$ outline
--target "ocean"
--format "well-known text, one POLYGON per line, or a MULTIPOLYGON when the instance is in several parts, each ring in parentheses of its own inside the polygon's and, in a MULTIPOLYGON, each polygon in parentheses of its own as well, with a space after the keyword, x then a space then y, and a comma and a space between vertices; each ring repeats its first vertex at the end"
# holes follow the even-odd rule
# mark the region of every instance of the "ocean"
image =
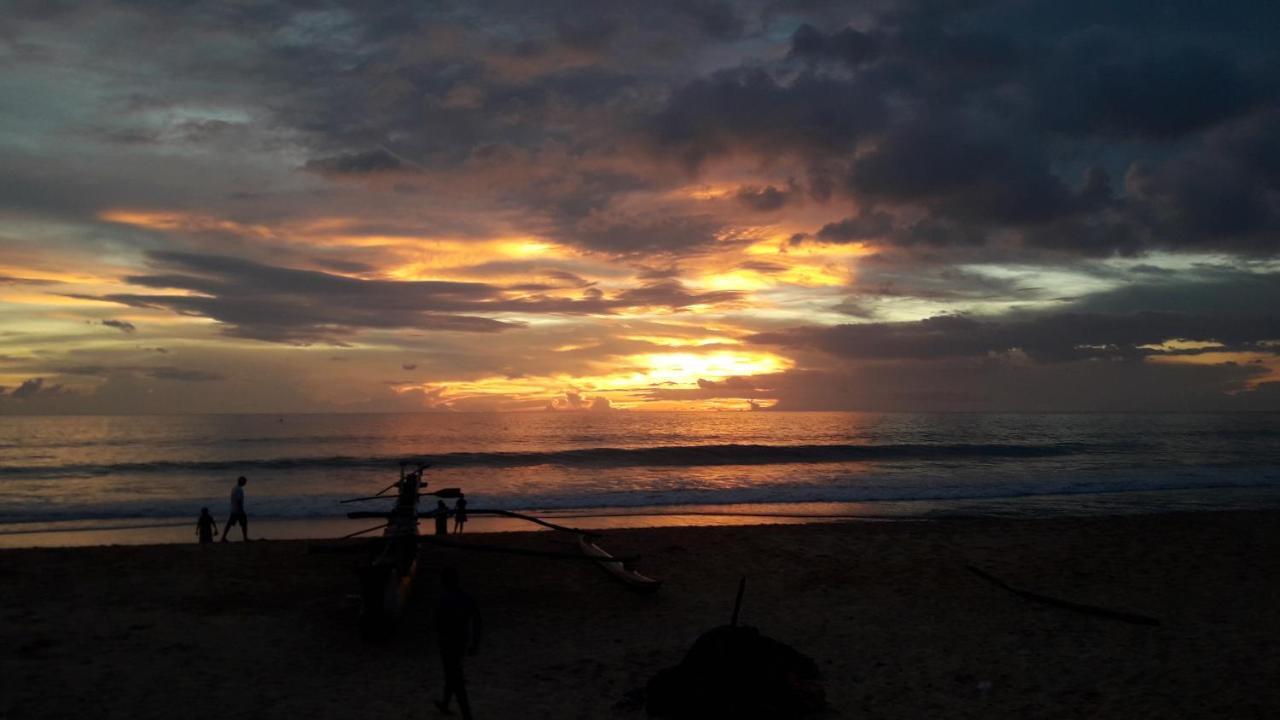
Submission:
POLYGON ((916 414, 729 412, 541 412, 517 414, 87 416, 0 417, 0 536, 27 535, 35 531, 176 525, 192 523, 203 505, 222 521, 236 476, 249 477, 247 509, 254 520, 333 520, 352 508, 339 500, 375 493, 396 479, 400 461, 428 462, 429 489, 460 487, 474 507, 540 511, 566 516, 630 516, 634 525, 659 516, 711 517, 730 512, 746 517, 839 514, 914 518, 954 515, 1038 516, 1280 506, 1280 414, 916 414))

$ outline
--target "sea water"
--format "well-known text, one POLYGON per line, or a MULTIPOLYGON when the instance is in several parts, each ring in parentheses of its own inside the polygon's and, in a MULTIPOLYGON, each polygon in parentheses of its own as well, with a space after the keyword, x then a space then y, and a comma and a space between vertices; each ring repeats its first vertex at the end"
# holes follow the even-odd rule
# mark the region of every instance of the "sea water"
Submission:
POLYGON ((428 463, 429 488, 462 487, 474 507, 590 514, 714 513, 718 510, 783 515, 790 509, 852 507, 858 514, 900 517, 946 514, 1046 514, 1269 506, 1280 506, 1280 414, 945 414, 638 412, 617 411, 504 414, 101 416, 0 417, 0 535, 37 528, 113 526, 195 517, 203 505, 222 517, 235 477, 248 476, 248 509, 255 520, 340 518, 349 508, 339 500, 376 493, 397 478, 401 462, 428 463))

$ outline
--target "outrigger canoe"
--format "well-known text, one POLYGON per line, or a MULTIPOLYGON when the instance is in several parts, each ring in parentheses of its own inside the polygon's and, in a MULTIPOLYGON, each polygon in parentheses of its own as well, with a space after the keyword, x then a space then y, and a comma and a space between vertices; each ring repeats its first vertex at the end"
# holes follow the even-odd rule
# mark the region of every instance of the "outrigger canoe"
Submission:
POLYGON ((661 587, 661 582, 627 567, 623 561, 619 560, 608 561, 602 560, 614 557, 592 542, 592 536, 585 534, 579 534, 578 539, 579 545, 583 553, 590 557, 602 559, 596 564, 621 582, 634 590, 644 593, 651 593, 656 591, 661 587))
POLYGON ((421 485, 421 470, 401 476, 395 503, 390 512, 380 515, 387 519, 382 542, 372 545, 369 562, 361 571, 361 609, 360 620, 362 631, 368 636, 384 635, 395 625, 407 605, 418 564, 418 508, 421 485))
MULTIPOLYGON (((448 537, 424 536, 419 533, 419 519, 436 517, 436 511, 420 512, 418 508, 420 498, 425 495, 446 498, 462 497, 459 488, 448 488, 426 493, 422 475, 428 464, 420 464, 416 471, 406 473, 402 462, 400 479, 375 495, 341 501, 345 503, 388 499, 387 492, 396 488, 395 503, 389 511, 364 511, 347 513, 350 519, 384 519, 384 524, 349 534, 345 539, 382 529, 382 537, 369 543, 368 563, 361 569, 361 601, 360 624, 365 637, 383 637, 393 629, 406 608, 418 566, 419 548, 423 541, 464 550, 496 552, 537 557, 572 559, 592 562, 605 570, 608 574, 634 591, 651 594, 660 588, 661 582, 635 571, 631 565, 639 559, 615 557, 594 543, 595 535, 579 529, 558 525, 538 517, 500 509, 474 509, 467 511, 473 515, 498 515, 526 521, 554 530, 572 534, 577 538, 582 555, 532 549, 457 542, 448 537)), ((318 548, 313 545, 312 551, 347 552, 347 548, 318 548)))

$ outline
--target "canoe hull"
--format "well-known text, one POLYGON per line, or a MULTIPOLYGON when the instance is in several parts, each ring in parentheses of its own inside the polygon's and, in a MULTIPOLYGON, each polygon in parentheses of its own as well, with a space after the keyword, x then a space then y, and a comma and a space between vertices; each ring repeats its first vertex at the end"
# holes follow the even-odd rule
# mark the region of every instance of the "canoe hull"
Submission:
MULTIPOLYGON (((595 563, 612 577, 633 590, 645 594, 655 592, 661 587, 661 582, 628 568, 620 561, 595 563)), ((587 535, 578 535, 579 547, 585 555, 595 558, 613 558, 608 552, 593 543, 587 535)))

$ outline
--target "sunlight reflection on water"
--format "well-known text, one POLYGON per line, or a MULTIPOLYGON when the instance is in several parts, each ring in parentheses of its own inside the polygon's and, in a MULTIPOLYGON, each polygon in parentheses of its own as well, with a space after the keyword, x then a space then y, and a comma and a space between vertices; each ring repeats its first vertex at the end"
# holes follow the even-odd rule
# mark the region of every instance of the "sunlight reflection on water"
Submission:
POLYGON ((1043 496, 1056 499, 1039 507, 1084 507, 1099 493, 1136 493, 1133 502, 1155 506, 1164 501, 1144 491, 1258 489, 1280 487, 1280 424, 1276 415, 1031 415, 800 413, 550 413, 476 414, 111 417, 0 417, 0 523, 141 520, 193 516, 205 505, 222 516, 232 479, 247 474, 250 512, 261 520, 336 518, 346 509, 337 500, 376 491, 393 479, 400 459, 432 459, 436 464, 426 475, 433 487, 462 487, 480 504, 509 509, 619 508, 794 503, 915 503, 984 504, 994 512, 1013 499, 1043 496))

